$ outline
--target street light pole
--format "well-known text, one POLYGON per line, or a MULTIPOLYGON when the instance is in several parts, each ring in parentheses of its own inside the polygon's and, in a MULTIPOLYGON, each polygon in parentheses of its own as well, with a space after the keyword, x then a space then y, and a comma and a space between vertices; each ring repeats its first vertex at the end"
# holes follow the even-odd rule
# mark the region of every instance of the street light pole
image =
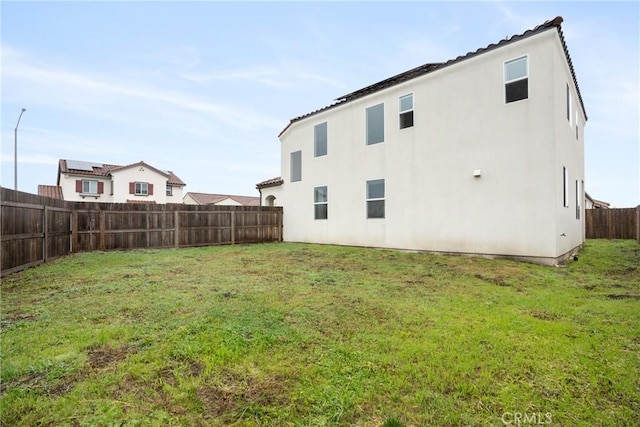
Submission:
POLYGON ((14 133, 14 190, 18 190, 17 181, 17 138, 18 128, 20 121, 21 118, 23 114, 26 110, 25 108, 22 108, 21 112, 18 119, 14 133))

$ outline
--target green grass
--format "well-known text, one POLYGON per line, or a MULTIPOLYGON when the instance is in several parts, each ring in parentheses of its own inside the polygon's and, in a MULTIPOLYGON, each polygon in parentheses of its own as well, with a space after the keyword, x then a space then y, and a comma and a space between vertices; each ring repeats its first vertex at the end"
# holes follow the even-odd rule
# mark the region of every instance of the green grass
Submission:
POLYGON ((565 426, 637 426, 640 405, 640 245, 632 241, 589 241, 577 260, 562 269, 508 261, 357 248, 294 244, 280 244, 77 254, 3 279, 1 286, 1 355, 0 421, 2 425, 101 426, 169 425, 412 426, 501 425, 518 413, 565 426))

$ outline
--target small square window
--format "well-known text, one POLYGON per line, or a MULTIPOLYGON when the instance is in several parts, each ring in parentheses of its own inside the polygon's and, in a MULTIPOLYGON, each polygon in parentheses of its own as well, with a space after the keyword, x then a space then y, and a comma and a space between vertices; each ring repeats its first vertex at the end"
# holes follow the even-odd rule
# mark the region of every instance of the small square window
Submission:
POLYGON ((148 195, 148 183, 144 182, 136 182, 135 185, 135 195, 148 195))
POLYGON ((98 192, 98 182, 95 180, 83 180, 82 183, 82 193, 87 194, 97 194, 98 192))

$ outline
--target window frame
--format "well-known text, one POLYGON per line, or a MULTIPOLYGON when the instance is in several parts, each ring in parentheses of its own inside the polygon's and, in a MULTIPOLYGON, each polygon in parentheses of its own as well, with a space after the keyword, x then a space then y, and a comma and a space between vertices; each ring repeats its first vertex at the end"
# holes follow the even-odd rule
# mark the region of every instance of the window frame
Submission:
POLYGON ((82 181, 82 193, 80 194, 98 195, 98 180, 94 180, 84 179, 82 181), (88 190, 90 191, 85 191, 85 186, 87 183, 89 187, 88 190), (94 187, 95 185, 95 191, 91 191, 92 184, 91 186, 92 183, 94 187))
POLYGON ((581 219, 581 195, 580 197, 581 190, 580 181, 576 179, 575 182, 575 187, 576 193, 575 197, 576 207, 576 219, 579 220, 581 219))
POLYGON ((373 180, 366 180, 366 218, 369 219, 386 219, 386 184, 385 179, 375 179, 373 180), (370 197, 370 186, 381 182, 382 182, 382 197, 370 197), (379 204, 379 202, 382 202, 382 216, 372 216, 370 207, 374 203, 379 204))
POLYGON ((374 145, 385 142, 385 102, 381 102, 365 108, 365 143, 367 146, 374 145), (370 142, 370 127, 369 123, 370 119, 370 111, 377 107, 381 107, 382 111, 382 118, 381 122, 382 130, 382 139, 378 141, 370 142))
POLYGON ((320 157, 328 155, 328 125, 327 120, 323 122, 318 124, 314 126, 314 157, 320 157), (319 140, 318 136, 319 132, 324 127, 324 141, 319 140), (319 147, 319 142, 323 144, 324 152, 320 152, 319 147))
POLYGON ((398 119, 399 123, 399 129, 404 129, 412 127, 415 125, 414 118, 414 93, 413 92, 399 97, 399 114, 398 119), (402 109, 402 100, 407 98, 411 98, 411 106, 409 109, 405 110, 402 109), (411 121, 409 125, 403 126, 403 116, 407 116, 410 112, 411 121))
POLYGON ((563 166, 563 207, 568 208, 569 206, 569 177, 568 170, 566 166, 563 166))
POLYGON ((166 186, 166 196, 172 197, 173 195, 173 186, 168 184, 166 186))
POLYGON ((302 150, 298 150, 290 153, 290 182, 302 182, 302 150), (298 162, 297 167, 296 167, 296 157, 298 162))
POLYGON ((567 119, 569 126, 569 127, 573 127, 573 122, 572 124, 573 116, 573 98, 571 89, 569 83, 567 83, 566 88, 566 109, 567 119))
POLYGON ((530 75, 530 67, 529 54, 526 54, 504 61, 503 66, 503 97, 505 104, 508 104, 529 99, 529 86, 528 82, 530 75), (526 97, 522 98, 516 99, 509 101, 507 97, 508 93, 507 89, 508 85, 516 83, 521 81, 526 79, 526 97), (511 79, 507 79, 507 65, 523 59, 527 60, 526 61, 526 72, 525 76, 511 79))
POLYGON ((328 220, 328 186, 322 186, 314 187, 314 220, 328 220), (324 215, 318 215, 319 211, 318 210, 319 207, 324 207, 323 211, 324 215), (318 191, 322 190, 320 189, 324 189, 323 193, 318 191), (324 196, 323 199, 317 195, 324 196), (321 200, 317 200, 320 198, 321 200))
POLYGON ((149 183, 147 182, 141 182, 135 181, 135 188, 134 195, 139 196, 148 196, 149 194, 149 183))

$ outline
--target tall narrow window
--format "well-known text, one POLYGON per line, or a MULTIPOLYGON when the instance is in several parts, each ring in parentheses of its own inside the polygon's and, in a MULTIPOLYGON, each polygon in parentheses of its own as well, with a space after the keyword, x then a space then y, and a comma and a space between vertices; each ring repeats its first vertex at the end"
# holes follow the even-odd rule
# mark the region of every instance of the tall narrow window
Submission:
POLYGON ((577 179, 575 182, 576 197, 575 195, 576 213, 576 219, 580 220, 581 214, 581 192, 580 183, 577 179))
POLYGON ((567 83, 566 90, 566 117, 570 126, 572 126, 572 98, 570 86, 567 83))
POLYGON ((302 177, 302 151, 298 151, 290 153, 290 178, 291 182, 301 181, 302 177))
POLYGON ((384 142, 384 104, 382 103, 366 109, 366 145, 370 145, 384 142))
POLYGON ((524 56, 513 60, 505 62, 504 70, 505 88, 505 102, 508 103, 528 98, 528 56, 524 56))
POLYGON ((568 190, 569 181, 568 183, 568 172, 567 168, 563 166, 563 178, 562 176, 563 182, 563 205, 564 207, 568 207, 569 205, 568 190))
POLYGON ((413 100, 413 94, 409 94, 399 98, 399 128, 402 129, 414 126, 413 100))
POLYGON ((167 185, 166 188, 166 196, 173 196, 173 187, 171 185, 167 185))
POLYGON ((385 218, 385 179, 377 179, 377 180, 366 181, 366 188, 367 218, 385 218))
POLYGON ((314 127, 314 157, 318 157, 322 156, 327 155, 327 122, 319 124, 314 127))
POLYGON ((578 115, 578 111, 576 108, 575 115, 575 132, 576 140, 579 140, 579 124, 578 115))
POLYGON ((314 187, 314 218, 317 220, 324 220, 328 218, 328 195, 327 186, 314 187))

